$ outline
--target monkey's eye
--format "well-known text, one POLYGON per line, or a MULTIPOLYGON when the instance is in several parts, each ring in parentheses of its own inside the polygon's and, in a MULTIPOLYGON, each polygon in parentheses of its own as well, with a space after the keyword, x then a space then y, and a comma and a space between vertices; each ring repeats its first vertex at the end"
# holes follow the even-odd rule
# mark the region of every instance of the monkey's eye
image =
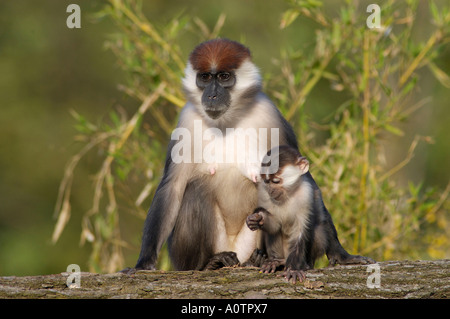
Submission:
POLYGON ((207 82, 211 80, 212 76, 210 73, 204 73, 200 74, 200 79, 205 82, 207 82))
POLYGON ((272 181, 272 183, 276 184, 280 183, 281 179, 279 178, 273 178, 272 181))
POLYGON ((219 80, 222 82, 225 82, 229 80, 231 76, 230 73, 224 72, 222 72, 217 75, 219 80))

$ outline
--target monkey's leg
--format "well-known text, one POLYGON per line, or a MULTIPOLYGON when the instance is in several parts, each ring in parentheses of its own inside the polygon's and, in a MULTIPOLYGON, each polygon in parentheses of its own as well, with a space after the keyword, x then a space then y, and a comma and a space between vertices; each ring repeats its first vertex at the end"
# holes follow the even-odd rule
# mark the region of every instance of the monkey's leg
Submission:
POLYGON ((283 274, 287 281, 291 281, 295 284, 297 280, 301 282, 306 278, 306 270, 313 269, 314 267, 314 262, 316 257, 313 251, 314 241, 314 229, 307 229, 290 249, 290 252, 287 258, 286 263, 286 269, 283 274))
POLYGON ((371 258, 358 255, 351 255, 343 248, 338 239, 337 232, 332 221, 330 216, 325 225, 326 229, 327 237, 327 243, 326 254, 329 260, 329 265, 333 266, 336 264, 343 264, 341 265, 350 264, 371 264, 376 262, 371 258))
POLYGON ((214 207, 212 191, 202 179, 198 179, 189 183, 186 188, 176 223, 172 233, 169 238, 169 251, 172 262, 174 266, 177 270, 202 270, 214 253, 214 232, 216 220, 214 213, 214 207))
POLYGON ((257 245, 255 249, 252 254, 246 262, 241 265, 243 267, 261 267, 263 263, 268 259, 267 255, 264 238, 264 234, 261 232, 259 232, 257 240, 257 245))
POLYGON ((326 253, 329 260, 329 266, 333 266, 336 264, 346 265, 349 264, 371 264, 376 263, 372 258, 358 255, 352 255, 347 252, 341 245, 337 237, 331 239, 330 247, 326 253))

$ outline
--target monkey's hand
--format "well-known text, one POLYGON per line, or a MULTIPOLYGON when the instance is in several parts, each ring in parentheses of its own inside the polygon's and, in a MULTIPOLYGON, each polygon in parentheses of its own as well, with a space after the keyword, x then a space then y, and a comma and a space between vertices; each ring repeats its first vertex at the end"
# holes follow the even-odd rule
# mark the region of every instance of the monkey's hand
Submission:
POLYGON ((288 268, 283 274, 285 278, 288 282, 292 279, 292 283, 295 284, 297 280, 297 278, 299 282, 303 282, 304 279, 305 281, 306 275, 305 271, 301 270, 294 270, 290 268, 288 268))
POLYGON ((255 212, 247 217, 246 222, 250 230, 254 231, 259 229, 263 226, 264 222, 264 218, 263 214, 259 212, 255 212))
POLYGON ((269 258, 262 264, 260 272, 263 273, 273 273, 280 269, 280 268, 285 266, 286 259, 273 258, 269 258))

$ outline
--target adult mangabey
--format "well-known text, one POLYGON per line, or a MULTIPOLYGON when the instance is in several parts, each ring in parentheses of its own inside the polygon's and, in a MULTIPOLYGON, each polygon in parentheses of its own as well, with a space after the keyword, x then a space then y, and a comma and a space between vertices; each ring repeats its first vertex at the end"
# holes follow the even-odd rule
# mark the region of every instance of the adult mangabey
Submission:
POLYGON ((285 268, 285 276, 288 281, 292 279, 294 283, 298 280, 303 281, 305 277, 305 270, 314 268, 314 261, 325 253, 328 257, 330 264, 364 264, 375 263, 371 258, 348 254, 338 240, 337 233, 330 215, 324 205, 320 191, 309 173, 309 161, 300 155, 296 148, 281 145, 270 150, 263 161, 261 172, 261 181, 258 187, 258 207, 247 219, 247 225, 252 230, 262 230, 261 243, 261 249, 267 252, 268 259, 264 261, 261 268, 263 272, 274 272, 281 268, 285 268), (272 164, 274 160, 278 162, 278 171, 272 174, 265 172, 265 165, 272 164))
POLYGON ((187 101, 181 112, 177 126, 169 144, 163 176, 155 194, 144 225, 140 255, 134 269, 128 269, 123 272, 132 272, 136 269, 154 269, 160 249, 167 239, 172 263, 177 270, 200 269, 210 269, 237 264, 248 259, 256 247, 257 235, 246 227, 246 219, 257 205, 257 188, 255 183, 259 177, 260 161, 270 148, 282 144, 297 147, 296 137, 291 127, 273 104, 261 90, 262 86, 258 69, 251 60, 250 51, 240 43, 224 39, 216 39, 202 43, 193 50, 187 63, 183 85, 187 101), (247 136, 258 148, 257 153, 248 143, 236 144, 238 130, 251 133, 247 136), (205 161, 202 155, 213 153, 213 149, 227 158, 221 161, 216 158, 211 161, 205 161), (229 154, 245 154, 245 159, 256 158, 255 165, 248 165, 229 154))

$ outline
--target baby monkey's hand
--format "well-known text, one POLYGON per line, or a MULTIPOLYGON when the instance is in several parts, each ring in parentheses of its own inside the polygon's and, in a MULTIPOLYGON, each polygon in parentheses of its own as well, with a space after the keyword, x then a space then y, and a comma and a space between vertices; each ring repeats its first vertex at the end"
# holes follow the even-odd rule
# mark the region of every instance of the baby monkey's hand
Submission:
POLYGON ((248 216, 246 222, 248 227, 253 231, 260 229, 264 224, 264 217, 262 212, 266 212, 267 211, 263 208, 259 207, 260 208, 255 209, 254 213, 248 216))

